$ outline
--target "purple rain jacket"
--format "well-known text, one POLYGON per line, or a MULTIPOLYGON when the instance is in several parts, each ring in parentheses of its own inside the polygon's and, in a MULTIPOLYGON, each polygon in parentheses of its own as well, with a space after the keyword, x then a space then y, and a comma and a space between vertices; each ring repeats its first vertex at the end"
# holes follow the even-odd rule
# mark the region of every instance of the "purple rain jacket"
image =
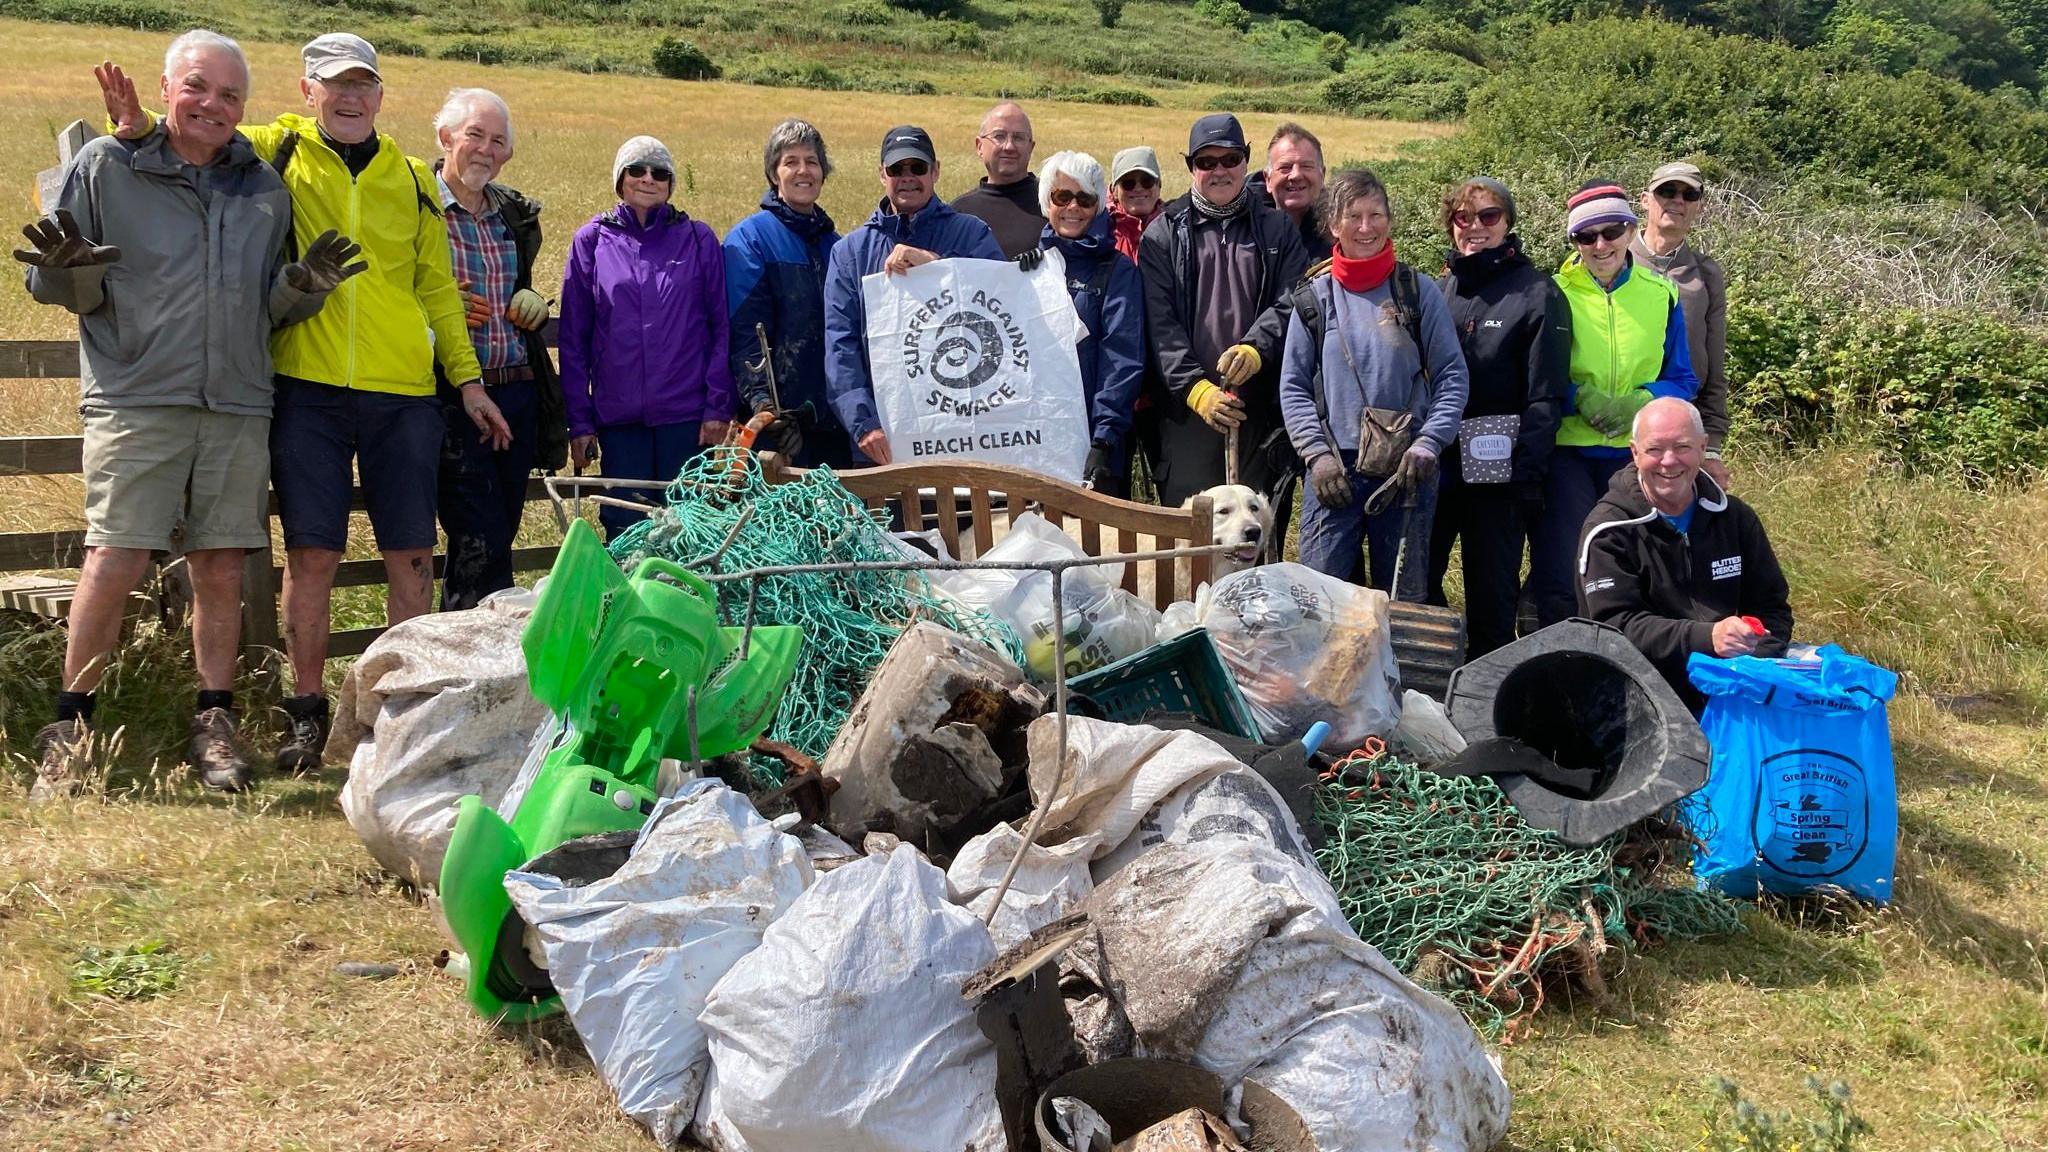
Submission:
POLYGON ((572 436, 592 435, 600 427, 671 424, 731 418, 736 405, 729 363, 729 330, 722 250, 712 229, 670 205, 659 206, 643 227, 628 207, 621 203, 587 223, 575 233, 566 267, 560 307, 560 369, 572 436))

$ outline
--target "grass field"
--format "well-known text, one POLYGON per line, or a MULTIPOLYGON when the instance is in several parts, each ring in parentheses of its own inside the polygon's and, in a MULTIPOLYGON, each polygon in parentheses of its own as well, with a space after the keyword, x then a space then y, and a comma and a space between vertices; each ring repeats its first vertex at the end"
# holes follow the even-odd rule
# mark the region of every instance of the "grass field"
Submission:
MULTIPOLYGON (((1847 1079, 1877 1132, 1863 1147, 1892 1151, 2048 1149, 2048 834, 2048 483, 1975 492, 1898 474, 1845 445, 1792 459, 1736 453, 1738 488, 1760 508, 1791 579, 1803 635, 1835 638, 1905 674, 1893 716, 1903 818, 1898 901, 1882 913, 1779 909, 1750 915, 1742 937, 1653 949, 1623 966, 1606 1004, 1570 1004, 1538 1018, 1534 1035, 1502 1051, 1517 1110, 1507 1147, 1518 1152, 1664 1152, 1698 1145, 1710 1074, 1726 1074, 1771 1108, 1794 1104, 1808 1072, 1847 1079)), ((104 710, 135 722, 110 799, 30 810, 19 767, 0 779, 0 1149, 513 1149, 564 1152, 648 1146, 614 1104, 563 1026, 501 1033, 476 1020, 431 961, 443 945, 426 910, 378 873, 337 812, 338 769, 312 783, 269 780, 239 801, 203 795, 161 756, 186 699, 179 642, 145 631, 111 680, 104 710), (382 982, 336 974, 345 959, 396 964, 400 974, 382 982), (163 949, 121 961, 86 951, 158 943, 163 949)), ((808 114, 842 145, 827 204, 845 225, 866 212, 873 141, 889 123, 917 119, 939 136, 954 191, 971 167, 965 147, 985 100, 812 93, 395 60, 387 118, 402 140, 424 147, 427 119, 448 85, 483 82, 508 95, 521 117, 521 152, 507 176, 548 200, 556 238, 599 206, 612 147, 635 130, 664 134, 697 181, 684 203, 721 230, 753 206, 759 137, 782 114, 808 114)), ((0 199, 27 217, 26 180, 45 160, 50 131, 95 106, 88 65, 108 53, 151 75, 162 37, 1 22, 13 65, 0 78, 0 199)), ((0 624, 0 736, 16 751, 41 715, 61 635, 0 624)), ((1149 142, 1170 153, 1187 113, 1034 104, 1041 147, 1149 142)), ((74 429, 68 385, 0 382, 0 421, 10 433, 74 429)), ((75 491, 0 480, 0 529, 47 527, 77 516, 75 491)), ((1379 156, 1412 131, 1406 126, 1316 120, 1335 156, 1379 156)), ((0 294, 0 334, 59 338, 70 331, 55 312, 32 311, 15 278, 0 294)), ((284 108, 294 70, 289 47, 256 48, 258 111, 284 108)))

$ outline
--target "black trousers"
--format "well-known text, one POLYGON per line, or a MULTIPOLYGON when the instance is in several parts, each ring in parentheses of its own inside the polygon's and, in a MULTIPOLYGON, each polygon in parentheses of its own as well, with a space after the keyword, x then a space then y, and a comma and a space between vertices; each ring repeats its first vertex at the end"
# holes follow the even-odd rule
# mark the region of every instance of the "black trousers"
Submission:
POLYGON ((458 395, 444 392, 445 435, 438 476, 437 511, 448 540, 441 605, 443 612, 472 608, 487 594, 514 586, 511 552, 524 513, 527 479, 534 467, 539 429, 539 385, 531 381, 509 381, 488 390, 514 435, 510 445, 502 452, 481 441, 476 427, 463 410, 458 395))
POLYGON ((1461 540, 1468 660, 1500 648, 1516 638, 1521 562, 1527 532, 1510 484, 1466 484, 1457 473, 1456 453, 1447 453, 1431 539, 1429 573, 1429 602, 1440 606, 1448 604, 1443 585, 1454 543, 1461 540))

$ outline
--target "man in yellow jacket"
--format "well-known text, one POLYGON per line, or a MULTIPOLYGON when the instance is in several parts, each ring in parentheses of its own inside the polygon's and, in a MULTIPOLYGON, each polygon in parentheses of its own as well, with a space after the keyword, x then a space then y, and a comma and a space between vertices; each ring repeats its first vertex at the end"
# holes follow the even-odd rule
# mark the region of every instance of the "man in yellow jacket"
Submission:
MULTIPOLYGON (((329 33, 304 45, 302 91, 312 115, 285 114, 269 125, 241 128, 258 155, 278 169, 291 195, 295 251, 331 227, 359 241, 369 271, 346 282, 316 319, 279 331, 271 344, 277 395, 271 433, 272 475, 285 537, 284 626, 296 694, 284 702, 292 727, 276 759, 280 771, 317 770, 330 716, 323 688, 332 586, 346 546, 354 464, 389 580, 388 621, 394 624, 427 611, 431 603, 437 469, 446 428, 435 392, 434 361, 460 388, 464 409, 484 438, 503 448, 511 434, 486 388, 469 336, 430 168, 374 129, 383 94, 376 53, 369 43, 349 33, 329 33)), ((98 74, 117 136, 144 136, 154 122, 119 69, 105 64, 98 74)))

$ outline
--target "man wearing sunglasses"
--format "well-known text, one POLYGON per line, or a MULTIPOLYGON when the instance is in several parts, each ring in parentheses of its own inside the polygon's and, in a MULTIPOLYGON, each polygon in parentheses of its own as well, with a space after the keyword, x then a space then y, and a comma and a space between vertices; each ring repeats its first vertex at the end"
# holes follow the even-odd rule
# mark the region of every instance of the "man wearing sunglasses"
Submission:
MULTIPOLYGON (((388 578, 387 621, 394 625, 430 609, 437 530, 437 475, 447 427, 436 391, 436 367, 453 383, 476 435, 502 450, 513 435, 487 390, 466 322, 465 301, 455 282, 434 172, 375 127, 384 93, 376 50, 358 35, 337 32, 318 36, 302 47, 304 113, 286 113, 269 124, 238 128, 257 154, 279 172, 291 196, 294 251, 305 252, 324 231, 339 230, 359 242, 368 271, 343 283, 313 319, 279 330, 270 342, 276 389, 270 436, 272 475, 286 551, 282 615, 295 692, 283 702, 291 727, 275 759, 279 772, 317 771, 330 719, 324 687, 333 583, 347 545, 356 476, 388 578)), ((112 68, 99 77, 116 136, 137 140, 156 123, 136 99, 133 83, 112 68)))
POLYGON ((866 319, 861 278, 879 272, 894 275, 937 259, 960 257, 1001 260, 1006 256, 986 222, 958 212, 935 195, 941 169, 930 137, 923 129, 908 125, 891 129, 882 140, 879 175, 884 195, 875 213, 831 250, 825 293, 826 380, 829 399, 856 447, 855 465, 889 464, 893 457, 876 408, 866 344, 866 319))
MULTIPOLYGON (((1229 431, 1237 431, 1239 481, 1261 491, 1272 491, 1295 464, 1281 416, 1276 386, 1289 313, 1288 294, 1309 264, 1295 225, 1250 190, 1247 167, 1249 151, 1241 125, 1233 114, 1211 114, 1193 124, 1185 159, 1194 180, 1190 192, 1172 202, 1142 235, 1139 263, 1145 286, 1147 326, 1165 393, 1156 476, 1162 500, 1171 506, 1226 480, 1224 453, 1229 431)), ((1286 509, 1276 509, 1275 532, 1285 532, 1286 509)))
POLYGON ((1595 179, 1569 197, 1567 230, 1574 250, 1554 278, 1570 309, 1572 332, 1565 411, 1546 478, 1543 508, 1531 540, 1529 591, 1542 627, 1570 618, 1578 606, 1572 573, 1584 523, 1616 474, 1628 465, 1631 430, 1636 414, 1657 397, 1691 400, 1699 387, 1689 355, 1684 315, 1675 286, 1659 274, 1635 263, 1629 252, 1638 221, 1624 189, 1617 183, 1595 179))
POLYGON ((983 120, 974 146, 987 174, 976 187, 952 201, 953 210, 986 222, 995 235, 1006 259, 1013 259, 1024 252, 1037 250, 1046 219, 1040 208, 1039 180, 1030 167, 1035 144, 1029 119, 1019 105, 1008 101, 991 108, 983 120))
POLYGON ((1724 490, 1730 481, 1719 452, 1729 426, 1725 354, 1727 318, 1725 276, 1719 263, 1690 245, 1689 235, 1704 213, 1704 180, 1699 168, 1686 162, 1673 162, 1656 169, 1641 200, 1645 226, 1631 246, 1632 257, 1666 277, 1676 286, 1685 315, 1690 357, 1701 384, 1696 402, 1702 416, 1708 440, 1704 468, 1724 490))

